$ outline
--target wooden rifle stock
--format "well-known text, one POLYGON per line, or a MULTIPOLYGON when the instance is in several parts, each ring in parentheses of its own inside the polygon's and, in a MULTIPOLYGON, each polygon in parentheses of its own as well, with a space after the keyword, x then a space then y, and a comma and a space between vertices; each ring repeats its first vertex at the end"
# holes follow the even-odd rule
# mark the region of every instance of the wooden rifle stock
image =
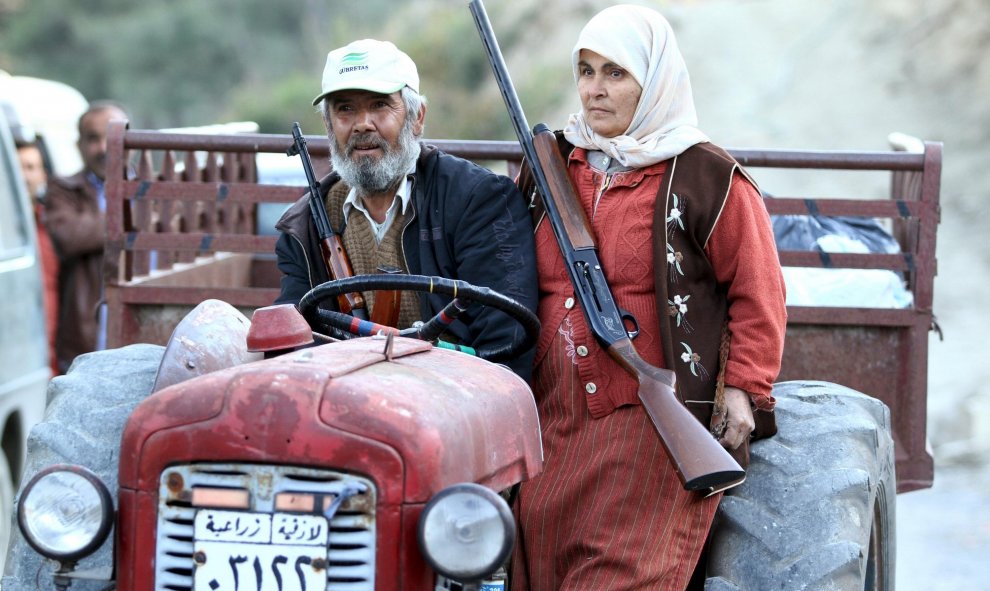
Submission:
POLYGON ((745 478, 745 471, 678 399, 675 392, 673 372, 652 366, 642 359, 635 350, 629 338, 614 343, 607 350, 609 355, 637 380, 639 399, 658 433, 663 446, 686 490, 701 491, 711 494, 722 491, 742 483, 745 478))
POLYGON ((594 236, 562 157, 554 134, 543 123, 530 131, 481 0, 471 0, 469 5, 491 65, 537 189, 542 196, 548 219, 560 248, 572 283, 590 329, 603 347, 638 383, 638 394, 685 489, 713 493, 735 486, 745 479, 745 471, 678 399, 675 392, 675 374, 670 370, 652 366, 643 360, 635 350, 624 321, 634 319, 619 310, 613 298, 597 255, 594 236))
MULTIPOLYGON (((353 270, 340 236, 334 231, 328 217, 306 144, 305 138, 297 121, 292 128, 293 144, 287 151, 288 156, 300 155, 309 188, 309 203, 311 215, 316 228, 323 262, 331 279, 336 280, 354 276, 353 270)), ((395 291, 380 292, 381 305, 376 305, 371 320, 379 324, 393 327, 397 325, 399 308, 399 294, 395 291)), ((365 300, 361 293, 354 292, 338 295, 338 308, 342 312, 363 320, 369 320, 365 300)))
MULTIPOLYGON (((400 312, 401 298, 401 291, 397 290, 379 290, 375 292, 375 300, 371 320, 375 323, 386 326, 393 327, 397 327, 400 312)), ((391 266, 384 266, 377 269, 379 273, 388 274, 401 274, 404 272, 400 268, 391 266)))
MULTIPOLYGON (((332 280, 354 276, 341 241, 337 233, 330 236, 320 238, 320 243, 322 259, 332 280)), ((357 292, 338 295, 338 306, 341 312, 352 315, 367 321, 366 305, 363 296, 357 292)))

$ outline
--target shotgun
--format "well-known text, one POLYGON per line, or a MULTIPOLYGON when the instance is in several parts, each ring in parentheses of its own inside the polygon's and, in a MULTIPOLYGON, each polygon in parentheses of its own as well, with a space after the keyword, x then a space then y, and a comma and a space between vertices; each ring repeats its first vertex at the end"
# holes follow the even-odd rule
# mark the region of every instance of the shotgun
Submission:
MULTIPOLYGON (((333 229, 329 219, 308 150, 305 138, 302 134, 299 122, 294 122, 292 130, 293 144, 287 151, 288 156, 300 155, 309 188, 309 203, 311 215, 318 235, 323 261, 331 279, 336 280, 350 277, 354 274, 341 239, 333 229)), ((376 293, 376 305, 371 319, 379 324, 393 327, 397 325, 399 309, 399 291, 381 291, 376 293)), ((369 320, 364 297, 357 292, 338 295, 338 307, 340 311, 362 320, 369 320)), ((401 272, 398 268, 379 269, 386 273, 401 272)))
POLYGON ((547 216, 565 261, 576 296, 590 328, 600 344, 619 365, 637 380, 639 397, 685 489, 713 494, 739 484, 745 479, 745 471, 678 399, 675 392, 675 374, 670 370, 652 366, 638 356, 624 321, 632 318, 617 307, 598 259, 593 233, 570 178, 554 134, 542 122, 531 132, 510 78, 489 20, 481 0, 470 0, 470 8, 537 189, 542 196, 547 216))

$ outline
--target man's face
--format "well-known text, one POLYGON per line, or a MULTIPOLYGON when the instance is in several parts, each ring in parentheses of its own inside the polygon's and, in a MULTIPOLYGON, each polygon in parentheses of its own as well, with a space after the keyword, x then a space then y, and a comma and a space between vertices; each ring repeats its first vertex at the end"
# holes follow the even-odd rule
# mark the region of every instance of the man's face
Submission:
POLYGON ((44 167, 42 155, 40 149, 36 146, 31 145, 18 148, 17 151, 22 174, 26 182, 28 191, 32 198, 39 198, 44 194, 47 183, 47 174, 44 167))
POLYGON ((395 186, 412 163, 410 152, 416 148, 415 140, 422 131, 425 109, 416 114, 409 114, 400 92, 385 95, 362 90, 344 90, 332 94, 329 98, 328 117, 332 164, 347 184, 366 194, 383 192, 395 186))
POLYGON ((94 173, 101 179, 105 179, 106 167, 107 138, 108 124, 112 119, 123 119, 127 116, 119 109, 111 107, 90 113, 80 121, 78 147, 86 170, 94 173))

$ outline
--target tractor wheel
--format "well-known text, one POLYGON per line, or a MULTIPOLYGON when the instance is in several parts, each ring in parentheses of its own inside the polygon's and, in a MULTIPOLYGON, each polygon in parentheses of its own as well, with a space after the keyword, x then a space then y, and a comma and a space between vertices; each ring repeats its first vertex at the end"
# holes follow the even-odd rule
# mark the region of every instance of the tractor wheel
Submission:
POLYGON ((713 527, 706 571, 705 591, 792 591, 815 590, 840 591, 892 591, 894 583, 895 506, 894 449, 888 408, 880 401, 844 387, 824 382, 801 381, 776 384, 778 435, 753 443, 746 481, 723 496, 713 527))
POLYGON ((9 537, 12 520, 14 494, 13 487, 13 476, 11 472, 5 455, 0 452, 0 572, 2 572, 6 556, 7 544, 9 537))
MULTIPOLYGON (((28 438, 26 459, 22 483, 27 483, 39 470, 54 464, 76 464, 85 466, 98 475, 115 497, 117 489, 120 439, 125 423, 135 406, 150 394, 164 350, 162 346, 141 344, 87 354, 77 358, 66 375, 54 378, 49 385, 48 396, 49 400, 44 419, 32 429, 28 438)), ((15 524, 11 529, 10 545, 2 583, 3 591, 13 591, 42 588, 53 588, 50 578, 57 564, 47 560, 32 549, 23 538, 15 524)), ((113 563, 111 535, 107 542, 92 555, 79 561, 76 571, 91 570, 109 578, 103 581, 77 580, 72 585, 73 591, 79 591, 108 588, 113 563)))

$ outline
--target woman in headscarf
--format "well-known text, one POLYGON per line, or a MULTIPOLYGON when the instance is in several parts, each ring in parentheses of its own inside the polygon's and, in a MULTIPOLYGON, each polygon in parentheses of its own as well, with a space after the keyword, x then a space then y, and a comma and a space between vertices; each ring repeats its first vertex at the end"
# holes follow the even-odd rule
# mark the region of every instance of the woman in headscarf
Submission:
MULTIPOLYGON (((718 397, 721 443, 730 450, 745 451, 758 414, 769 416, 774 404, 770 388, 779 371, 786 320, 784 287, 769 218, 756 185, 729 154, 711 143, 698 127, 687 70, 670 26, 660 14, 643 6, 619 5, 600 12, 583 28, 571 55, 582 111, 571 116, 563 133, 568 169, 596 236, 600 259, 618 306, 636 316, 641 332, 633 342, 641 358, 677 373, 678 395, 697 418, 709 427, 718 397)), ((545 458, 544 473, 522 486, 515 506, 520 532, 512 567, 512 591, 660 589, 684 589, 691 578, 720 498, 684 491, 637 396, 637 383, 601 349, 586 325, 549 224, 541 220, 536 230, 542 328, 532 381, 541 421, 545 458)))

